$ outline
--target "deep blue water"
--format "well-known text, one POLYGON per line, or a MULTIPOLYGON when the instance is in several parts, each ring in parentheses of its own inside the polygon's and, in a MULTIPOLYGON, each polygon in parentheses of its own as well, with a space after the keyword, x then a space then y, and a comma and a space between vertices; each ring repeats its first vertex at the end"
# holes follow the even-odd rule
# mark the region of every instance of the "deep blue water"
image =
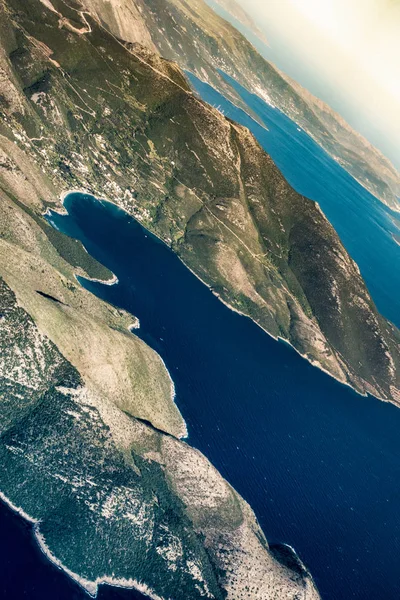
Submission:
POLYGON ((310 365, 285 344, 276 342, 249 320, 229 310, 192 274, 166 246, 147 232, 133 219, 112 205, 98 202, 90 196, 69 195, 65 204, 71 216, 52 215, 52 220, 59 228, 83 241, 88 251, 118 275, 119 283, 113 287, 81 280, 87 288, 106 300, 131 311, 141 319, 139 335, 161 354, 175 382, 178 404, 188 424, 190 443, 202 450, 229 481, 251 504, 269 540, 293 545, 311 570, 325 600, 398 600, 399 596, 400 504, 400 409, 371 398, 363 398, 310 365))
POLYGON ((379 311, 400 327, 400 247, 393 239, 391 233, 400 234, 400 214, 393 213, 358 183, 353 177, 314 142, 312 138, 285 115, 242 87, 234 80, 224 75, 229 82, 239 93, 248 106, 262 119, 268 129, 262 127, 246 113, 228 101, 212 87, 187 73, 191 83, 204 100, 222 110, 227 116, 249 128, 277 165, 291 185, 300 193, 318 202, 326 215, 335 228, 349 253, 358 264, 379 311))

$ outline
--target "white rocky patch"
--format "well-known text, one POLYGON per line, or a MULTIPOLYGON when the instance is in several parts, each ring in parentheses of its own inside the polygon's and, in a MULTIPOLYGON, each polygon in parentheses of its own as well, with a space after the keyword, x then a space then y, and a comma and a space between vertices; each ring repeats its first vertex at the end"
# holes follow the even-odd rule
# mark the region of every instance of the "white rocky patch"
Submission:
POLYGON ((271 98, 265 89, 258 85, 254 85, 254 92, 265 102, 270 106, 275 109, 275 106, 271 98))

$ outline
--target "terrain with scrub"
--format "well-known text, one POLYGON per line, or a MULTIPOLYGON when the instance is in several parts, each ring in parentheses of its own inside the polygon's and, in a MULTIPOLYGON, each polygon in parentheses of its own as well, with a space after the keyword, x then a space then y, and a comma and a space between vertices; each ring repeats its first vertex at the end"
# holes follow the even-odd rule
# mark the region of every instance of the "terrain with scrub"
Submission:
MULTIPOLYGON (((311 136, 332 158, 343 166, 358 181, 375 196, 393 209, 399 211, 400 183, 400 174, 385 156, 349 126, 341 116, 260 55, 248 40, 229 23, 216 14, 204 0, 120 0, 114 3, 107 0, 80 0, 80 6, 94 15, 116 36, 134 44, 138 43, 154 54, 156 50, 164 57, 177 62, 180 67, 193 73, 201 80, 210 84, 226 97, 242 108, 263 125, 263 121, 243 100, 226 78, 226 74, 238 82, 249 91, 281 111, 311 136)), ((220 5, 235 19, 246 25, 258 39, 262 35, 237 3, 219 0, 215 3, 220 5)))
MULTIPOLYGON (((92 185, 110 182, 108 173, 113 157, 102 176, 100 159, 105 143, 95 134, 86 137, 88 122, 78 120, 88 109, 75 85, 65 82, 56 58, 51 59, 47 44, 29 31, 31 25, 49 33, 53 28, 72 61, 76 60, 74 43, 82 44, 79 21, 53 22, 54 13, 37 2, 27 2, 22 12, 17 6, 1 3, 1 42, 0 291, 1 454, 3 467, 0 479, 0 496, 31 520, 37 540, 46 554, 94 596, 101 582, 139 588, 154 597, 197 598, 246 598, 250 592, 256 597, 298 597, 306 591, 317 599, 318 595, 311 578, 299 561, 277 549, 271 551, 251 509, 200 453, 185 442, 186 425, 174 401, 174 385, 160 357, 129 330, 136 318, 96 298, 78 284, 76 274, 109 280, 112 274, 89 256, 82 245, 51 228, 43 215, 48 207, 57 208, 60 190, 76 183, 74 139, 80 128, 84 136, 75 149, 85 153, 77 173, 93 173, 92 185), (53 84, 45 65, 50 57, 60 83, 61 105, 48 95, 53 84), (89 138, 101 148, 97 157, 91 153, 89 138), (34 88, 27 92, 27 75, 34 88)), ((107 42, 130 61, 127 51, 99 30, 94 36, 107 42)), ((143 110, 132 96, 134 111, 143 110)), ((89 53, 99 56, 89 41, 89 53)), ((113 132, 122 140, 122 129, 113 132)))
POLYGON ((78 285, 74 273, 109 279, 111 274, 89 256, 81 245, 50 228, 42 215, 49 208, 57 208, 60 192, 79 187, 117 203, 163 239, 226 303, 250 316, 272 335, 285 338, 310 360, 358 390, 395 402, 399 400, 399 332, 378 314, 356 267, 318 206, 295 192, 247 130, 233 123, 194 96, 177 65, 114 37, 76 4, 45 0, 0 0, 0 234, 2 419, 0 491, 34 520, 36 534, 42 546, 93 594, 101 580, 143 586, 157 596, 231 598, 318 598, 318 594, 306 569, 284 553, 271 550, 250 508, 201 454, 182 441, 187 428, 173 400, 173 385, 160 358, 128 330, 134 317, 98 300, 78 285))

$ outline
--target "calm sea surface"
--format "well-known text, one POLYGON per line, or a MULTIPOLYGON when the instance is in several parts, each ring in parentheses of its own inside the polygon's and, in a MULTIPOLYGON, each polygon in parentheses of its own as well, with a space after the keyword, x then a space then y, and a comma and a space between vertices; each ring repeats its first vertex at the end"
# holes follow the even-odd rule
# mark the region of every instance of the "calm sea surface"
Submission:
POLYGON ((252 505, 268 538, 294 546, 311 570, 325 599, 399 599, 398 557, 400 550, 400 409, 371 398, 363 398, 310 365, 285 344, 276 342, 249 320, 229 310, 192 274, 167 247, 141 227, 135 220, 113 206, 79 194, 71 194, 66 201, 69 217, 54 214, 51 219, 60 228, 83 241, 89 252, 118 275, 119 284, 114 286, 82 281, 87 288, 106 300, 131 311, 141 319, 139 335, 161 354, 176 384, 177 402, 188 424, 191 443, 203 451, 230 482, 252 505))
MULTIPOLYGON (((113 271, 120 280, 114 287, 82 280, 86 288, 106 300, 133 312, 142 322, 137 334, 162 355, 174 380, 178 404, 189 426, 189 442, 201 450, 252 506, 269 540, 293 545, 312 572, 324 600, 397 600, 400 596, 400 410, 391 405, 360 396, 308 364, 284 343, 275 342, 249 320, 229 310, 190 272, 168 248, 117 207, 80 194, 70 194, 65 201, 70 216, 52 215, 51 219, 57 227, 82 240, 89 252, 113 271)), ((395 227, 388 212, 288 119, 263 103, 258 108, 270 131, 247 121, 294 187, 318 201, 339 232, 343 242, 360 265, 378 307, 387 317, 399 322, 399 249, 389 234, 395 227)), ((84 598, 84 593, 44 559, 30 537, 29 527, 2 506, 0 512, 0 589, 4 598, 84 598)), ((220 97, 213 97, 214 91, 195 81, 205 99, 223 107, 236 120, 250 119, 220 97)), ((140 598, 133 592, 103 588, 99 598, 140 598)))

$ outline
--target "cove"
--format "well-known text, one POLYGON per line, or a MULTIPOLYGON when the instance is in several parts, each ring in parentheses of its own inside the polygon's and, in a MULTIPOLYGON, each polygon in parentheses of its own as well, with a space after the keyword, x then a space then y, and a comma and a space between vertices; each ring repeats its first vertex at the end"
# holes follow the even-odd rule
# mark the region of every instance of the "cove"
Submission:
POLYGON ((284 114, 249 92, 228 75, 220 73, 237 92, 245 103, 265 123, 264 128, 245 112, 238 108, 213 88, 190 73, 186 73, 194 90, 208 103, 219 108, 229 118, 249 128, 261 145, 272 158, 288 181, 298 192, 319 203, 323 211, 334 227, 346 249, 358 265, 379 311, 400 328, 400 247, 392 236, 400 235, 400 214, 393 212, 364 188, 338 163, 319 146, 311 137, 284 114))
POLYGON ((62 231, 81 240, 89 252, 117 275, 119 284, 109 286, 79 278, 86 288, 105 300, 130 311, 140 318, 141 327, 136 333, 162 356, 175 383, 178 405, 188 425, 190 443, 201 450, 252 506, 269 541, 287 543, 293 546, 312 572, 324 600, 371 599, 397 600, 399 590, 398 557, 400 549, 400 522, 398 509, 400 500, 400 409, 370 397, 362 397, 310 365, 286 344, 274 341, 251 321, 226 308, 183 264, 175 254, 131 217, 110 203, 98 201, 91 196, 75 193, 67 196, 64 203, 69 215, 51 214, 49 220, 62 231))

